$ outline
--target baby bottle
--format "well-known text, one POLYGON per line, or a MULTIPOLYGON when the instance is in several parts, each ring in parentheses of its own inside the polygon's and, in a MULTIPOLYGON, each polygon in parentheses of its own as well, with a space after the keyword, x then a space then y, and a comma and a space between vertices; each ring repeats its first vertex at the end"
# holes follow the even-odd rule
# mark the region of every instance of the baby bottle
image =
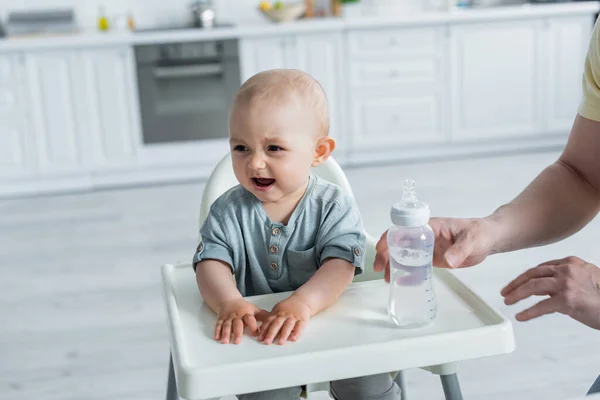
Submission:
POLYGON ((417 328, 427 325, 436 317, 437 305, 432 283, 432 261, 434 245, 434 233, 428 224, 430 213, 428 205, 417 200, 413 180, 406 180, 402 200, 393 205, 390 212, 391 218, 393 224, 388 231, 387 238, 390 261, 390 289, 388 305, 388 314, 397 326, 403 328, 417 328))

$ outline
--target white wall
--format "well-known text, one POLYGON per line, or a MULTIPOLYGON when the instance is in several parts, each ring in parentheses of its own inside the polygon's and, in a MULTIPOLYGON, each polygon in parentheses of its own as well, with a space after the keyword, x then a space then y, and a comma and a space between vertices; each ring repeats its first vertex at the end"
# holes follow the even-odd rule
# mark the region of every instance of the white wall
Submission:
MULTIPOLYGON (((0 14, 4 19, 8 10, 16 10, 61 7, 74 7, 79 24, 85 28, 94 27, 99 6, 104 6, 108 15, 112 15, 124 13, 131 11, 138 27, 146 26, 176 24, 189 17, 188 8, 190 0, 0 0, 0 14)), ((260 0, 213 0, 217 10, 217 16, 223 20, 234 22, 244 22, 248 23, 259 22, 265 22, 265 18, 258 12, 257 7, 260 0)), ((322 5, 328 4, 328 0, 319 0, 322 5)))

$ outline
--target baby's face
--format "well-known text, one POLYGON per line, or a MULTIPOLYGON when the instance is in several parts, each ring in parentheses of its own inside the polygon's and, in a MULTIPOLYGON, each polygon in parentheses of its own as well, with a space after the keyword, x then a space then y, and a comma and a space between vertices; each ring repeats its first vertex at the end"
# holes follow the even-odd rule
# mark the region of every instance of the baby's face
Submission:
POLYGON ((242 186, 253 194, 262 202, 279 202, 304 193, 311 167, 314 159, 317 139, 317 124, 315 116, 298 102, 292 100, 285 105, 274 106, 268 102, 256 105, 235 105, 230 116, 230 144, 235 175, 242 186))

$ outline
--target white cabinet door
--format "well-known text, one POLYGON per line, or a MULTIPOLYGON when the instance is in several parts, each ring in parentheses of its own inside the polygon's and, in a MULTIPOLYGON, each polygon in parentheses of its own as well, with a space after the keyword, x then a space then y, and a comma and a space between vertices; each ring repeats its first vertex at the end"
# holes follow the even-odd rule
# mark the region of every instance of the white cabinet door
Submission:
POLYGON ((36 155, 40 174, 73 173, 81 173, 82 162, 78 134, 78 129, 81 122, 76 112, 76 95, 72 77, 76 74, 79 67, 77 56, 73 51, 54 51, 50 52, 32 52, 26 56, 27 82, 29 95, 28 100, 30 107, 31 126, 36 146, 36 155))
MULTIPOLYGON (((7 123, 4 121, 0 121, 0 178, 22 177, 25 175, 31 175, 34 171, 34 158, 31 157, 27 130, 22 122, 16 123, 7 123)), ((0 111, 0 116, 3 114, 0 111)))
POLYGON ((383 151, 393 148, 399 148, 406 144, 421 144, 442 142, 439 124, 440 106, 438 96, 426 89, 420 97, 414 96, 400 97, 396 92, 366 93, 354 96, 350 113, 351 119, 355 132, 353 140, 353 150, 359 152, 366 150, 379 150, 383 151))
POLYGON ((136 163, 136 156, 137 142, 140 138, 137 98, 137 90, 134 64, 132 50, 129 46, 97 50, 90 50, 83 52, 83 63, 84 67, 83 80, 85 98, 81 99, 85 105, 84 113, 86 122, 81 134, 90 139, 86 142, 85 157, 91 159, 90 168, 96 170, 124 167, 136 163))
POLYGON ((293 68, 297 64, 296 57, 296 45, 294 36, 282 36, 277 38, 258 38, 244 39, 240 40, 240 49, 241 79, 242 83, 255 74, 262 71, 281 68, 293 68))
POLYGON ((545 122, 545 131, 552 133, 559 132, 568 133, 573 123, 582 96, 582 77, 585 60, 593 26, 593 19, 589 16, 579 16, 575 17, 559 17, 548 19, 544 32, 546 55, 544 65, 547 75, 544 86, 545 96, 544 112, 545 122))
POLYGON ((446 138, 443 121, 446 86, 445 72, 448 68, 446 58, 446 30, 438 27, 406 27, 349 31, 347 38, 348 52, 350 59, 348 70, 348 80, 350 87, 349 103, 345 117, 351 128, 351 144, 353 155, 359 157, 364 153, 370 151, 382 153, 394 149, 405 149, 407 145, 415 147, 445 142, 446 138))
POLYGON ((341 33, 332 34, 305 34, 296 36, 296 48, 297 54, 296 59, 297 63, 291 67, 304 71, 320 82, 327 96, 330 116, 330 135, 338 140, 338 145, 342 145, 345 140, 341 135, 342 129, 340 125, 341 120, 339 99, 340 83, 338 79, 341 71, 342 47, 342 37, 341 33))
POLYGON ((540 89, 541 81, 541 48, 540 44, 542 25, 541 20, 526 20, 522 21, 463 25, 450 28, 451 38, 451 97, 452 141, 459 141, 467 139, 484 140, 488 138, 500 139, 523 135, 538 134, 542 130, 540 89))
POLYGON ((31 175, 35 172, 35 157, 33 157, 33 141, 30 134, 27 116, 28 105, 25 100, 25 92, 23 72, 23 59, 22 54, 2 54, 0 58, 0 178, 13 178, 31 175))

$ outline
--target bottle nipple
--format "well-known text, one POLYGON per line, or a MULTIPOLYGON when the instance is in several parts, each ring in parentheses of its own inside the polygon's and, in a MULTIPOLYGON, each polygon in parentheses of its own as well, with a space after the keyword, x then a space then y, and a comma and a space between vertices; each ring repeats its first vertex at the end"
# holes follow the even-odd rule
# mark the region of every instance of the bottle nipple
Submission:
POLYGON ((403 201, 407 203, 411 203, 413 204, 417 202, 416 192, 415 187, 414 180, 408 179, 406 179, 404 183, 404 188, 402 198, 403 201))

